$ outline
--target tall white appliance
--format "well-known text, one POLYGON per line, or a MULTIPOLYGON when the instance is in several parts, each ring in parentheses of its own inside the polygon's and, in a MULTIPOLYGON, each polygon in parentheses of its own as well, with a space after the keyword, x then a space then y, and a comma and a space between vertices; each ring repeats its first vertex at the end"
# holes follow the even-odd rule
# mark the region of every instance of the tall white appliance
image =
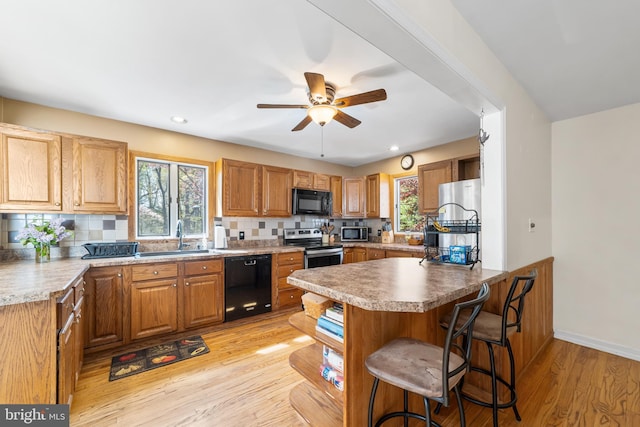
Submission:
MULTIPOLYGON (((481 222, 481 181, 479 178, 442 184, 439 185, 439 207, 448 203, 454 203, 460 206, 450 205, 446 205, 439 210, 439 219, 441 223, 464 221, 470 220, 477 211, 477 216, 476 221, 481 222)), ((440 234, 438 245, 440 247, 447 248, 451 246, 464 246, 469 245, 473 248, 478 248, 478 258, 479 260, 480 236, 476 233, 471 233, 467 234, 440 234)))

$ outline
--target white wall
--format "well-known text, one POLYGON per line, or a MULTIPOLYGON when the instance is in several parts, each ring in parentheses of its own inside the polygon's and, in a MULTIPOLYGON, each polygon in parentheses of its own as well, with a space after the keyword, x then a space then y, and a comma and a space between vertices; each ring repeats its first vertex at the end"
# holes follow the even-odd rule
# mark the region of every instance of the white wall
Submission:
POLYGON ((640 318, 638 314, 640 298, 640 281, 638 274, 640 252, 640 103, 624 107, 553 123, 552 128, 552 247, 555 258, 554 273, 554 327, 558 337, 640 360, 640 318))

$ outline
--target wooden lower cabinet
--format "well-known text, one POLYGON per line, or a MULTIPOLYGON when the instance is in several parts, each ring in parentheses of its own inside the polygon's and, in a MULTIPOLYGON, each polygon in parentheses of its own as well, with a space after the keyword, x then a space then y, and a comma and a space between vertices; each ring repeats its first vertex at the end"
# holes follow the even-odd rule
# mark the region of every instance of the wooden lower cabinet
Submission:
POLYGON ((349 248, 344 248, 343 264, 366 261, 367 259, 367 249, 362 247, 351 247, 349 248))
POLYGON ((383 259, 387 256, 385 250, 374 248, 367 248, 367 260, 383 259))
POLYGON ((218 323, 224 321, 224 303, 223 290, 224 284, 222 272, 223 268, 223 259, 200 261, 190 261, 184 263, 183 296, 183 328, 188 329, 218 323))
POLYGON ((133 282, 130 289, 131 309, 131 339, 135 340, 174 332, 178 330, 177 277, 165 279, 152 280, 141 282, 133 282))
POLYGON ((116 347, 124 344, 124 329, 123 325, 124 311, 124 267, 120 266, 104 267, 92 268, 84 275, 85 314, 86 323, 84 330, 84 344, 87 349, 97 350, 116 347))
POLYGON ((83 278, 79 278, 57 303, 58 343, 57 388, 57 403, 62 404, 71 404, 82 365, 83 359, 83 345, 82 333, 83 329, 82 310, 84 302, 84 282, 83 278))
MULTIPOLYGON (((385 253, 385 258, 404 257, 411 257, 413 256, 413 252, 397 250, 386 250, 385 253)), ((419 253, 421 258, 422 254, 423 253, 419 253)))
POLYGON ((275 254, 272 258, 272 283, 275 284, 272 297, 272 301, 276 301, 275 308, 279 309, 294 306, 301 306, 303 291, 296 287, 291 286, 287 282, 287 277, 296 270, 304 268, 304 252, 288 252, 286 253, 275 254))

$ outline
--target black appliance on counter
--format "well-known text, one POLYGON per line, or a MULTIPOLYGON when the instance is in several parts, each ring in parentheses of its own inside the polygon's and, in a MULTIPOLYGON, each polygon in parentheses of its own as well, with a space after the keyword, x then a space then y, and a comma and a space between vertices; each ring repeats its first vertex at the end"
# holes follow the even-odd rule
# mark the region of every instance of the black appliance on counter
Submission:
POLYGON ((272 258, 271 254, 236 256, 225 258, 225 321, 230 321, 272 311, 271 290, 271 264, 272 258))
POLYGON ((305 248, 304 264, 306 268, 310 268, 341 264, 343 261, 343 244, 335 244, 323 243, 322 238, 323 235, 321 230, 317 228, 302 228, 300 229, 284 229, 284 244, 290 246, 300 246, 305 248))
POLYGON ((323 216, 328 216, 332 214, 332 192, 300 189, 294 188, 292 191, 292 211, 293 215, 308 214, 323 216))

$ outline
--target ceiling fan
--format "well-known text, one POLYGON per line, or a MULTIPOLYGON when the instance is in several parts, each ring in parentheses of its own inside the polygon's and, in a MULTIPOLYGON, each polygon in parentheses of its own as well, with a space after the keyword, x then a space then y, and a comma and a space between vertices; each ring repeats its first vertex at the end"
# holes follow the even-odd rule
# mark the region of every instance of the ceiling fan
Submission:
POLYGON ((387 99, 386 91, 382 89, 367 92, 340 98, 334 100, 336 88, 333 84, 326 82, 323 75, 309 72, 304 73, 308 85, 309 91, 308 95, 311 105, 266 104, 258 104, 256 108, 269 108, 273 109, 284 108, 292 108, 307 109, 307 114, 302 121, 291 130, 294 131, 299 131, 303 129, 312 121, 322 126, 334 119, 338 122, 350 128, 353 128, 359 125, 361 121, 341 111, 341 108, 368 103, 385 100, 387 99))

